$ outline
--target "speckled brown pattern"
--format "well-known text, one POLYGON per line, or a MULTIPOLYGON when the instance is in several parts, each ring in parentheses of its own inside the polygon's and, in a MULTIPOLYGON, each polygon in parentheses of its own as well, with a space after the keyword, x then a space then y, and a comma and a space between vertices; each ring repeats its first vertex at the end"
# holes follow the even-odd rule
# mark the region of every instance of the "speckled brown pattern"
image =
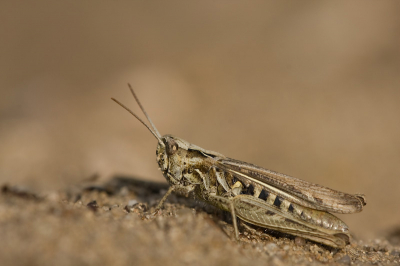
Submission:
POLYGON ((167 187, 166 184, 149 182, 128 178, 115 178, 103 185, 81 185, 72 189, 39 195, 10 186, 4 187, 0 196, 0 258, 3 265, 96 265, 100 264, 117 265, 248 265, 249 263, 259 265, 327 265, 348 265, 352 262, 357 265, 364 262, 399 263, 400 246, 391 246, 387 240, 358 241, 348 248, 341 250, 329 248, 307 241, 292 238, 275 232, 242 225, 243 232, 239 242, 232 240, 233 230, 228 215, 190 198, 173 196, 157 216, 147 216, 146 212, 152 209, 167 187))

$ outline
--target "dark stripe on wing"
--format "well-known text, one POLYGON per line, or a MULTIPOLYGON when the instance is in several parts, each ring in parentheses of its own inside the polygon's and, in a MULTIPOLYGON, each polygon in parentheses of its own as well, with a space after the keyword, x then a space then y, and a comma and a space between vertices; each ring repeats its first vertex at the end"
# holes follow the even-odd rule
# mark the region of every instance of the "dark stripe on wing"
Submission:
POLYGON ((259 196, 259 198, 263 200, 267 200, 268 196, 269 196, 269 192, 265 190, 262 190, 259 196))

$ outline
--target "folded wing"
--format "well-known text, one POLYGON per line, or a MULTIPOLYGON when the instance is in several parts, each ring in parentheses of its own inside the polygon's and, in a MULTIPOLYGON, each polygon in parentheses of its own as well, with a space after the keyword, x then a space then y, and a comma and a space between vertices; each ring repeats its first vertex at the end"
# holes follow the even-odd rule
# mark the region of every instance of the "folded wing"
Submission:
POLYGON ((288 198, 301 205, 315 209, 337 213, 353 213, 362 211, 363 206, 367 204, 364 195, 360 194, 350 194, 342 192, 319 185, 307 182, 303 180, 279 173, 251 164, 229 158, 221 158, 217 160, 217 165, 221 168, 231 173, 240 180, 247 178, 260 184, 264 184, 271 189, 280 192, 281 196, 288 198))

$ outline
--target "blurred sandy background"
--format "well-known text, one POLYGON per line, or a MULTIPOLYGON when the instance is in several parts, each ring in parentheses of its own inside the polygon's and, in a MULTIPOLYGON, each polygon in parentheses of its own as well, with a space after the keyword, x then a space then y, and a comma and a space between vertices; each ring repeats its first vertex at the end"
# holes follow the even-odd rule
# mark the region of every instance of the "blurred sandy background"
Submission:
POLYGON ((71 186, 95 174, 105 181, 117 173, 164 181, 155 161, 156 141, 145 128, 125 111, 109 99, 115 97, 140 113, 125 83, 131 83, 162 134, 172 133, 205 148, 220 152, 228 156, 350 193, 366 193, 368 204, 361 214, 341 216, 359 238, 378 237, 400 224, 399 204, 400 200, 400 1, 292 1, 228 1, 20 1, 0 1, 0 183, 22 186, 44 194, 71 186))

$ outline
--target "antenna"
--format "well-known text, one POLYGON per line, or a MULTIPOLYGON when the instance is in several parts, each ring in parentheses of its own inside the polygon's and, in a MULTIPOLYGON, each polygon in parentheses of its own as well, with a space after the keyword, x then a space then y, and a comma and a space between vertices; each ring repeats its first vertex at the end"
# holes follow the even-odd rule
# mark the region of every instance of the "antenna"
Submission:
POLYGON ((161 136, 157 129, 150 118, 140 102, 133 89, 131 85, 128 82, 128 86, 131 92, 139 106, 146 117, 150 123, 154 131, 157 133, 158 137, 162 138, 161 137, 161 136))
POLYGON ((142 123, 155 137, 162 146, 164 146, 166 145, 162 142, 160 133, 158 131, 152 122, 147 114, 144 109, 133 90, 129 83, 128 85, 129 87, 138 104, 150 123, 152 127, 152 128, 148 125, 132 111, 130 109, 114 98, 110 98, 126 110, 142 123))

